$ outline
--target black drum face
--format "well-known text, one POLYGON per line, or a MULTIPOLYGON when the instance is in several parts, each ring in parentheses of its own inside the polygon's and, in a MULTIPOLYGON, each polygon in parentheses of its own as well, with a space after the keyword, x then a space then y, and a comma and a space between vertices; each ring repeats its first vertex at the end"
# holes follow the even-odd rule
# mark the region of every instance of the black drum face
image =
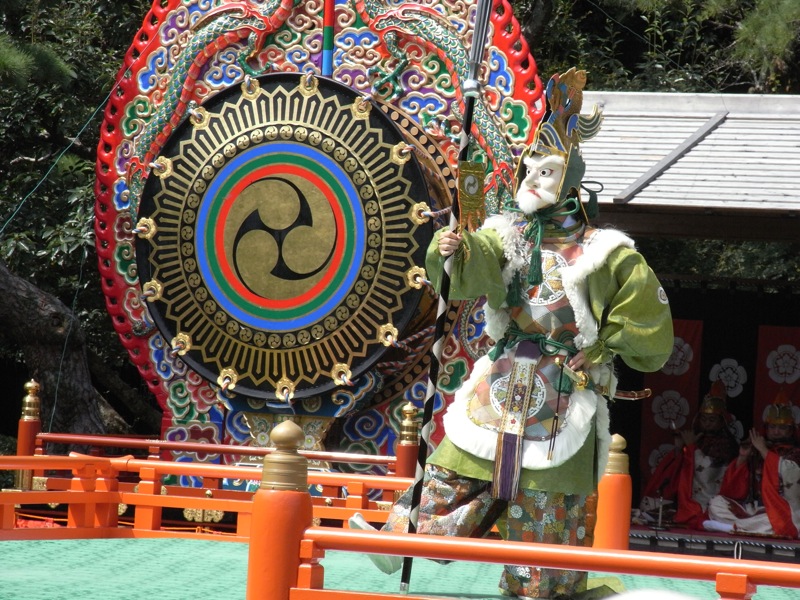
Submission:
POLYGON ((151 234, 138 240, 136 250, 140 281, 150 301, 150 311, 159 330, 189 366, 214 383, 226 382, 238 393, 259 398, 305 397, 330 391, 345 377, 356 377, 374 364, 386 348, 385 339, 403 330, 417 307, 420 291, 410 285, 410 272, 424 264, 424 254, 432 235, 432 225, 415 219, 416 203, 429 201, 421 167, 391 119, 357 91, 331 80, 286 72, 254 79, 214 97, 178 126, 155 161, 139 206, 139 217, 151 220, 151 234))

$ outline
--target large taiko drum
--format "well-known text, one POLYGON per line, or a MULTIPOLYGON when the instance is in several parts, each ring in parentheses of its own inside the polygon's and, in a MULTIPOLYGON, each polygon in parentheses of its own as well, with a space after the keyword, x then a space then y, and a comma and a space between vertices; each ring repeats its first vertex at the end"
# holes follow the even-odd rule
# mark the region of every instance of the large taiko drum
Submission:
POLYGON ((212 383, 247 397, 286 402, 326 393, 369 370, 414 316, 422 293, 414 282, 432 234, 432 223, 420 217, 419 203, 430 201, 427 182, 413 145, 408 143, 398 123, 402 118, 355 90, 333 80, 308 74, 280 73, 249 79, 220 93, 189 113, 160 150, 144 189, 138 211, 140 235, 135 245, 138 274, 156 327, 187 365, 212 383))
MULTIPOLYGON (((466 64, 477 6, 475 0, 440 0, 434 6, 414 1, 326 2, 209 2, 205 0, 154 0, 130 46, 106 108, 98 145, 95 221, 99 273, 108 311, 120 341, 163 411, 162 436, 167 440, 268 445, 270 428, 281 419, 294 418, 306 431, 306 449, 334 448, 368 454, 392 454, 403 406, 425 398, 433 324, 437 313, 435 295, 408 282, 421 283, 424 250, 434 230, 433 222, 415 222, 416 202, 427 202, 440 226, 450 218, 442 213, 456 197, 455 171, 460 150, 466 64), (395 345, 383 345, 396 329, 395 345)), ((488 210, 497 206, 515 160, 529 143, 544 108, 536 65, 508 0, 495 0, 490 18, 490 48, 480 75, 482 89, 473 124, 470 158, 485 165, 488 210)), ((482 349, 484 326, 480 305, 462 305, 447 312, 451 324, 434 412, 435 424, 482 349)), ((175 460, 230 460, 219 456, 186 453, 175 460)))

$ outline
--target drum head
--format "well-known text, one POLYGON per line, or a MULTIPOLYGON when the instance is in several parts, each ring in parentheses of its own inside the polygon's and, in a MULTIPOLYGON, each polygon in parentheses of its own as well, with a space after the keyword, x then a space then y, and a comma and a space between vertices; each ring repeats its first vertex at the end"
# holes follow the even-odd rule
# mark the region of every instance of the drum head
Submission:
POLYGON ((416 203, 428 202, 428 190, 418 162, 392 119, 359 92, 335 81, 308 75, 281 73, 253 79, 216 95, 177 126, 157 158, 145 186, 138 212, 149 231, 136 242, 138 273, 156 326, 186 363, 204 377, 244 395, 259 398, 306 397, 328 391, 369 369, 386 349, 385 339, 402 331, 415 312, 421 291, 412 286, 414 267, 424 265, 425 250, 432 237, 432 224, 418 220, 416 203))

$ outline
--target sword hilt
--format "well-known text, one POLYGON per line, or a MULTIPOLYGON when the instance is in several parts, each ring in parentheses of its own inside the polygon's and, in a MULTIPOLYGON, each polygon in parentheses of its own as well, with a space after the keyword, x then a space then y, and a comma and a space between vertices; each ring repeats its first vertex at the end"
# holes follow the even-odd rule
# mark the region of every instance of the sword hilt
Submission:
POLYGON ((585 390, 588 386, 590 382, 589 375, 584 371, 574 370, 568 366, 562 357, 556 357, 555 362, 556 366, 562 369, 563 373, 574 382, 576 389, 579 391, 585 390))

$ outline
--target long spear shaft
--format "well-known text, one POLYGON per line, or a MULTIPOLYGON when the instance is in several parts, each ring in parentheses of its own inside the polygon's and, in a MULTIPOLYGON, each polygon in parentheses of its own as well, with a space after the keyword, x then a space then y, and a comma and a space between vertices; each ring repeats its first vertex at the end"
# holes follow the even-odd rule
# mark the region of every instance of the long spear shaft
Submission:
MULTIPOLYGON (((408 529, 408 533, 416 533, 421 499, 425 466, 427 459, 436 391, 445 339, 453 256, 452 254, 444 262, 439 295, 435 328, 423 415, 418 455, 412 494, 408 529)), ((479 70, 485 50, 492 4, 492 0, 478 0, 472 43, 469 56, 468 75, 462 86, 465 95, 459 154, 459 163, 466 161, 468 156, 475 102, 480 95, 479 70)), ((400 592, 407 593, 410 581, 413 558, 404 556, 400 592)), ((450 230, 455 231, 459 224, 459 207, 457 201, 452 203, 450 222, 450 230)))

